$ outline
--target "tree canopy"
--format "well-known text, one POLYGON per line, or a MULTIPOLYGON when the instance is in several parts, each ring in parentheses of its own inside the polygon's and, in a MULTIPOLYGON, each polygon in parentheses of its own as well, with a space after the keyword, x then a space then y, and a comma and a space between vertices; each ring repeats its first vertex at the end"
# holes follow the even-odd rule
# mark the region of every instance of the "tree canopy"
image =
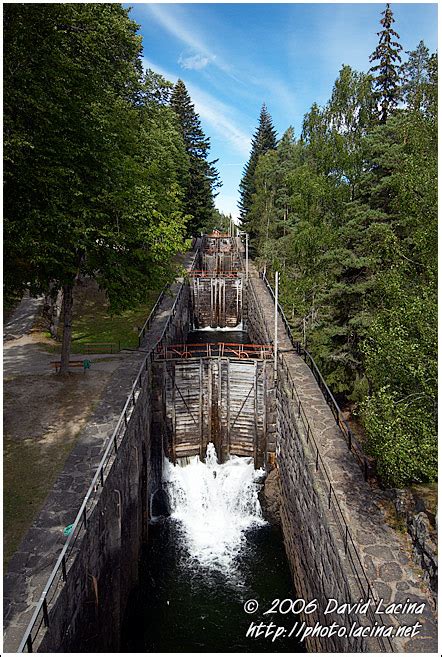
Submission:
POLYGON ((296 139, 293 128, 288 129, 276 146, 257 156, 246 188, 251 191, 246 217, 255 234, 257 260, 269 272, 280 270, 280 292, 283 305, 296 335, 313 354, 338 400, 349 404, 363 426, 366 450, 377 458, 378 473, 385 482, 396 486, 434 480, 437 473, 436 408, 437 190, 437 57, 421 42, 399 69, 399 38, 392 28, 393 16, 388 5, 383 15, 379 46, 370 59, 380 62, 367 73, 359 73, 346 64, 339 73, 327 104, 322 108, 314 103, 304 119, 300 139, 296 139))
POLYGON ((137 26, 119 4, 9 4, 4 7, 4 130, 5 180, 4 207, 5 279, 6 294, 23 291, 26 286, 34 293, 63 288, 65 324, 62 363, 69 359, 71 292, 79 275, 95 277, 106 291, 113 310, 121 310, 144 299, 146 288, 170 271, 171 257, 183 248, 186 219, 182 181, 189 169, 188 156, 172 110, 165 103, 170 85, 151 73, 143 76, 141 61, 141 39, 137 34, 137 26))
POLYGON ((396 62, 401 62, 400 52, 402 47, 398 40, 399 35, 392 26, 395 21, 392 10, 388 2, 386 8, 382 13, 382 18, 380 22, 383 28, 380 32, 377 33, 380 38, 378 45, 370 57, 370 62, 378 62, 369 71, 376 74, 374 81, 375 93, 375 97, 379 104, 379 115, 381 123, 385 123, 387 119, 397 106, 400 99, 400 65, 396 62))

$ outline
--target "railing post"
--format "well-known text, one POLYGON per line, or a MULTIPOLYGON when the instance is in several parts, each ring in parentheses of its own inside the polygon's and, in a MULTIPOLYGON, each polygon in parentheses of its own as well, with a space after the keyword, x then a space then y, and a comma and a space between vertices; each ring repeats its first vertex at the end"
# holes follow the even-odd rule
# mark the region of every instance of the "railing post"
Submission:
POLYGON ((67 581, 67 580, 66 561, 65 556, 63 556, 61 566, 62 564, 62 577, 65 582, 67 581))
POLYGON ((43 615, 44 623, 46 627, 49 627, 49 617, 47 603, 46 596, 43 601, 42 610, 43 608, 43 615))
POLYGON ((278 300, 279 278, 279 272, 275 272, 275 299, 274 322, 274 376, 276 380, 277 374, 277 366, 278 344, 278 300))

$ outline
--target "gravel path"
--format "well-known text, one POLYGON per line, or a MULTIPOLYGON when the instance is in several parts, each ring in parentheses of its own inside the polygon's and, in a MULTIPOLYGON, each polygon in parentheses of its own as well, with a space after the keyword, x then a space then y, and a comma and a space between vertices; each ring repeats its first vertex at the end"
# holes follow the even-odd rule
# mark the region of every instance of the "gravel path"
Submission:
POLYGON ((44 297, 42 296, 35 298, 30 297, 29 292, 26 292, 21 301, 9 320, 5 323, 3 337, 4 341, 13 340, 29 333, 33 325, 36 315, 43 303, 44 297))

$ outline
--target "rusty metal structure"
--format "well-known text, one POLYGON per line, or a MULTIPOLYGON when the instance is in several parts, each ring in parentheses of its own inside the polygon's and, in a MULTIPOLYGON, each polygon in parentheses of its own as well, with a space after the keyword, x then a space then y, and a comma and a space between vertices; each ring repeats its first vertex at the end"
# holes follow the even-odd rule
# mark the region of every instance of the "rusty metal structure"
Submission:
MULTIPOLYGON (((221 462, 232 455, 253 457, 257 468, 271 460, 275 448, 272 444, 269 450, 266 437, 268 433, 268 411, 273 384, 273 346, 268 344, 242 344, 229 341, 211 342, 209 336, 206 343, 160 344, 155 353, 156 380, 163 390, 164 431, 166 436, 163 441, 164 449, 171 460, 196 455, 204 458, 208 443, 213 442, 221 462)), ((239 241, 231 236, 215 231, 202 237, 199 253, 188 275, 190 290, 191 313, 194 328, 231 329, 242 330, 243 310, 244 273, 239 251, 239 241)))
POLYGON ((244 283, 237 241, 232 237, 219 233, 203 236, 199 255, 194 267, 189 273, 193 313, 194 328, 234 328, 241 324, 242 320, 243 290, 244 283))

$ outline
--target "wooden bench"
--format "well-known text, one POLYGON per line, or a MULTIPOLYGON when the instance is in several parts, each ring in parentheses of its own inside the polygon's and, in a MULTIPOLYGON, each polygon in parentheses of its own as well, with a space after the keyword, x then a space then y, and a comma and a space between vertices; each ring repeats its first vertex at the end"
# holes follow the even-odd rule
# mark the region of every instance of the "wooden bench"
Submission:
MULTIPOLYGON (((88 368, 90 367, 91 361, 84 359, 86 360, 70 360, 68 364, 68 368, 75 367, 82 367, 85 373, 88 368), (89 366, 85 366, 85 363, 89 363, 89 366)), ((56 372, 57 374, 60 368, 61 362, 61 361, 51 361, 51 365, 55 368, 56 372)))

